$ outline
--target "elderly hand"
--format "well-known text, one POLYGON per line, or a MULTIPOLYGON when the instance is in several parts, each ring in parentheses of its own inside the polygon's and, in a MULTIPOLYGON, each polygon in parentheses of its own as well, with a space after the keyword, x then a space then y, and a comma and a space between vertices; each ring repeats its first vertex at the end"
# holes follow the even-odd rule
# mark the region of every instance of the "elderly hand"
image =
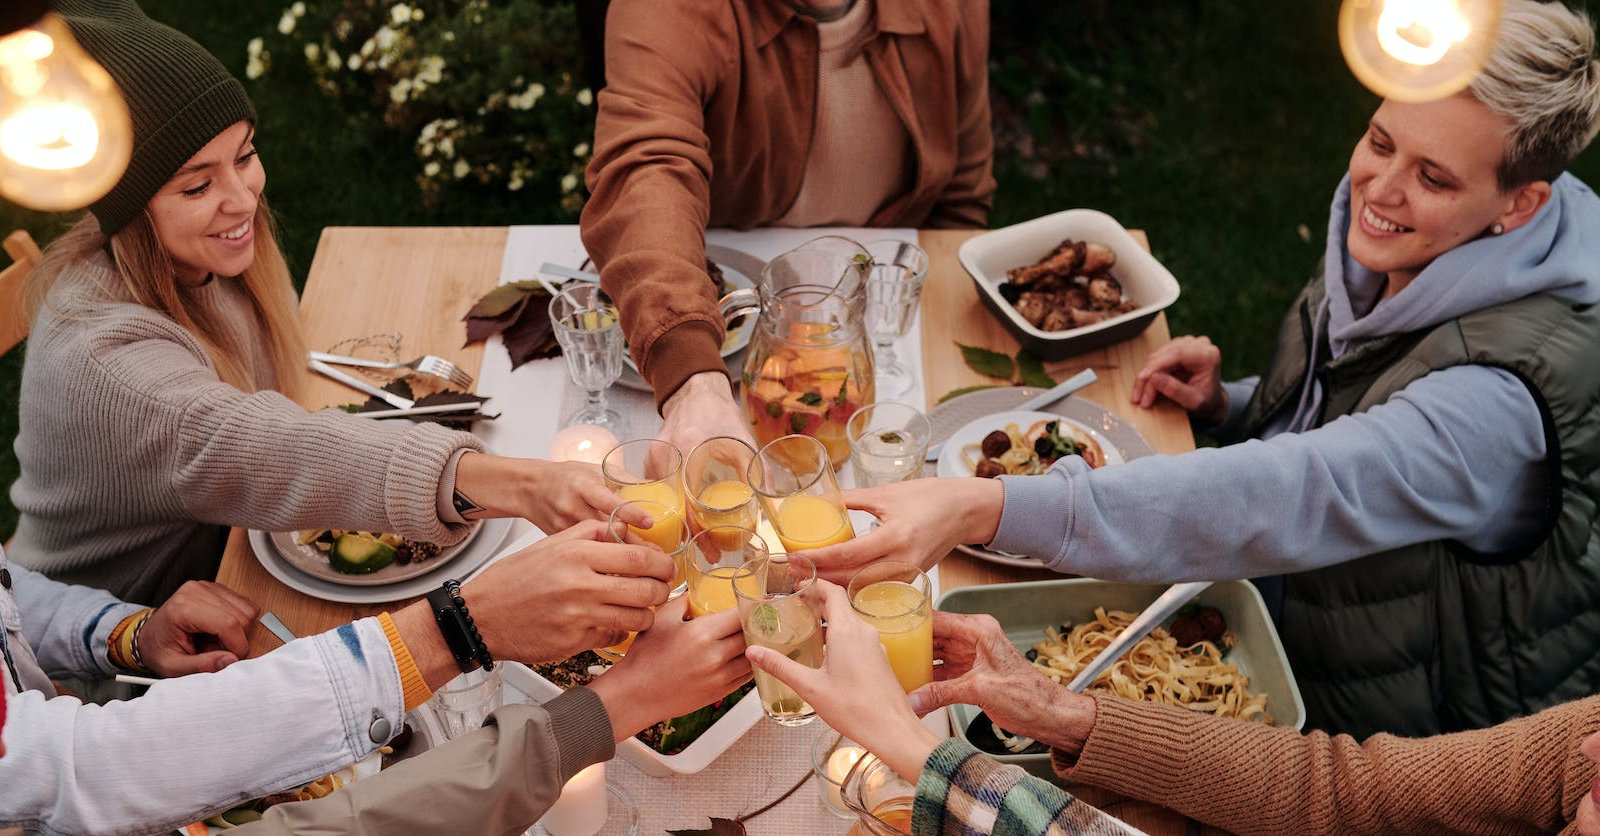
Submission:
POLYGON ((928 757, 941 739, 919 723, 891 667, 876 630, 855 614, 843 588, 825 581, 817 581, 824 596, 827 627, 825 660, 820 668, 806 667, 769 648, 751 646, 744 652, 753 664, 793 688, 831 727, 865 746, 907 780, 915 781, 928 757))
POLYGON ((749 426, 735 401, 727 376, 719 372, 703 372, 691 376, 662 406, 663 426, 657 437, 672 444, 686 456, 698 444, 708 438, 719 436, 729 436, 753 443, 749 426))
POLYGON ((651 608, 665 603, 675 568, 674 561, 653 547, 613 543, 603 523, 591 520, 544 539, 488 568, 463 588, 463 597, 494 658, 535 664, 566 657, 578 651, 611 645, 621 640, 628 632, 648 630, 653 620, 651 608))
POLYGON ((249 648, 245 630, 258 614, 256 606, 249 600, 221 584, 205 581, 189 581, 179 588, 167 601, 150 615, 137 637, 140 655, 152 671, 164 677, 219 671, 243 657, 249 648))
POLYGON ((744 645, 737 610, 730 609, 685 622, 687 596, 682 596, 658 608, 652 628, 638 635, 624 658, 590 685, 606 705, 618 742, 656 722, 691 712, 727 696, 750 677, 751 670, 743 655, 744 645))
POLYGON ((935 680, 910 694, 911 705, 919 714, 956 703, 978 705, 993 721, 1010 733, 1024 735, 1071 754, 1078 754, 1094 722, 1095 710, 1093 699, 1072 692, 1042 674, 1015 648, 994 617, 934 612, 934 655, 945 663, 935 667, 935 680))
POLYGON ((1003 486, 995 479, 918 479, 882 486, 844 491, 843 496, 847 507, 869 512, 883 523, 878 529, 842 543, 802 553, 815 563, 820 576, 843 585, 858 568, 880 559, 890 559, 914 564, 926 570, 945 557, 958 543, 987 543, 995 536, 1004 502, 1003 486))
POLYGON ((1133 404, 1149 409, 1161 395, 1175 402, 1201 421, 1214 425, 1219 424, 1227 417, 1229 403, 1226 391, 1222 386, 1220 350, 1207 337, 1179 337, 1151 353, 1136 376, 1131 397, 1133 404))

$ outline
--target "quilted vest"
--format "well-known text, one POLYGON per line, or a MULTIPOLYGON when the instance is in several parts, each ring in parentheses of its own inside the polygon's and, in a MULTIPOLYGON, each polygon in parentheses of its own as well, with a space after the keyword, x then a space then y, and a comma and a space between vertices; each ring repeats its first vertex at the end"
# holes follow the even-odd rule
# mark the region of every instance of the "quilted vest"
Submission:
POLYGON ((1505 368, 1525 384, 1540 408, 1548 455, 1550 481, 1541 536, 1523 552, 1478 554, 1459 543, 1438 541, 1399 548, 1317 570, 1286 576, 1279 629, 1307 708, 1307 726, 1362 737, 1381 731, 1416 736, 1482 727, 1600 691, 1600 400, 1600 311, 1545 295, 1529 296, 1423 330, 1368 340, 1330 361, 1321 268, 1300 295, 1280 327, 1274 359, 1246 408, 1244 431, 1251 437, 1286 409, 1295 409, 1313 349, 1324 402, 1313 426, 1369 409, 1428 372, 1467 363, 1505 368), (1317 345, 1311 345, 1312 323, 1319 315, 1317 345))

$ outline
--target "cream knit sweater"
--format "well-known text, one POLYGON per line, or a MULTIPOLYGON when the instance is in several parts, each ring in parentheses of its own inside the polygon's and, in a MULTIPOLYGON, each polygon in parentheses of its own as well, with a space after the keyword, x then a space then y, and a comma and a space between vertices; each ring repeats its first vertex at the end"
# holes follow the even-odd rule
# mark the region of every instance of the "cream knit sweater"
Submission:
MULTIPOLYGON (((243 392, 219 380, 201 344, 170 319, 135 303, 116 301, 115 278, 107 258, 98 255, 58 281, 29 338, 21 386, 20 431, 15 446, 22 472, 10 495, 22 518, 8 552, 15 561, 58 579, 105 588, 124 600, 157 605, 186 580, 214 578, 228 525, 276 530, 321 527, 390 531, 415 539, 447 543, 461 539, 466 528, 441 521, 437 501, 441 480, 455 450, 484 448, 474 436, 426 424, 408 426, 374 422, 331 410, 309 413, 276 391, 243 392)), ((234 280, 220 279, 197 291, 228 320, 259 376, 268 368, 249 303, 234 280)))

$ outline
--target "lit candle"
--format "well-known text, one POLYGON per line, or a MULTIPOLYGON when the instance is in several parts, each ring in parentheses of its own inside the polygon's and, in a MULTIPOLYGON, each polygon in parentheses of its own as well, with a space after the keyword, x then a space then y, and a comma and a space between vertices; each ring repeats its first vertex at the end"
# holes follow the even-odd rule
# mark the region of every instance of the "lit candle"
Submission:
POLYGON ((828 781, 824 783, 825 802, 835 810, 845 811, 848 809, 842 800, 841 789, 844 780, 850 770, 865 754, 863 749, 856 746, 842 744, 830 754, 824 768, 828 781))
POLYGON ((594 764, 582 770, 566 783, 559 798, 546 812, 540 821, 551 836, 592 836, 604 826, 608 815, 608 805, 605 776, 605 763, 594 764))
POLYGON ((553 438, 550 446, 549 457, 550 461, 577 461, 599 464, 608 451, 617 445, 618 440, 615 435, 605 428, 595 424, 576 424, 558 431, 553 438))

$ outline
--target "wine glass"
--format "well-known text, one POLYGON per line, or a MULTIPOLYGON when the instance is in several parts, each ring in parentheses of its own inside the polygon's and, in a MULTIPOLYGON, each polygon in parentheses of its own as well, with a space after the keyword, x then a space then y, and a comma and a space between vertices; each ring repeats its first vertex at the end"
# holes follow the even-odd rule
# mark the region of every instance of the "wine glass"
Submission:
POLYGON ((584 283, 570 285, 552 298, 549 305, 549 315, 573 382, 587 393, 586 402, 564 423, 570 424, 594 424, 604 427, 620 437, 624 435, 620 415, 606 404, 606 390, 622 375, 624 340, 617 311, 596 284, 584 283))
POLYGON ((864 244, 875 263, 866 285, 865 327, 873 343, 877 377, 877 398, 892 399, 907 394, 912 386, 911 371, 897 355, 894 346, 895 341, 906 334, 915 320, 929 263, 926 253, 916 245, 896 240, 884 240, 864 244))

